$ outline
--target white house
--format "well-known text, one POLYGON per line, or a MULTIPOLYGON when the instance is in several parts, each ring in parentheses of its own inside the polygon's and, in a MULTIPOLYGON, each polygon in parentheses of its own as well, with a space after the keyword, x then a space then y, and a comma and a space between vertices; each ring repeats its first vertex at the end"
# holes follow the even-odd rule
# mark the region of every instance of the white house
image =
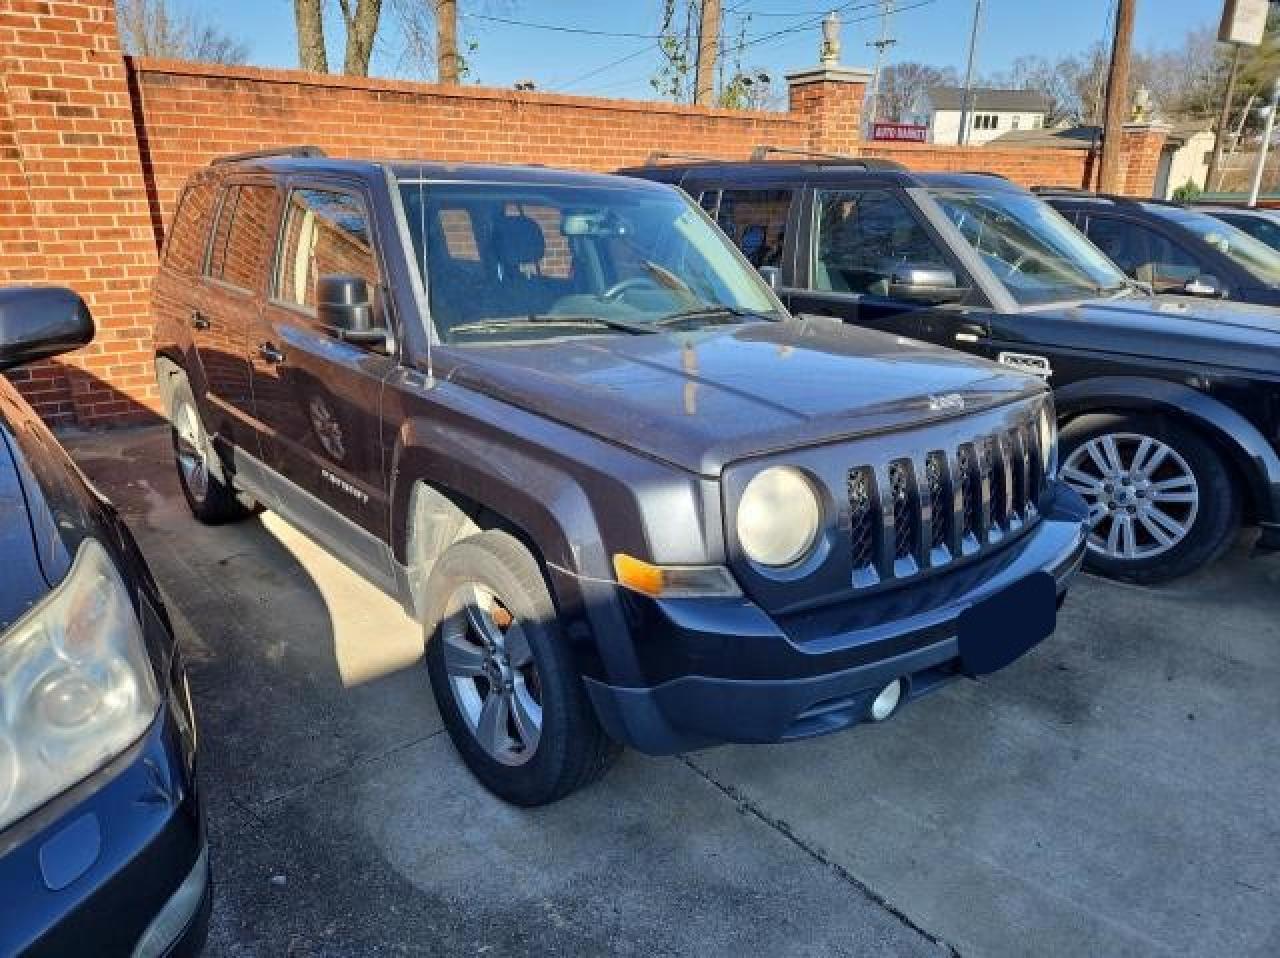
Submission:
MULTIPOLYGON (((1031 130, 1044 128, 1051 103, 1045 94, 1033 90, 976 88, 971 91, 968 144, 981 145, 1009 131, 1031 130)), ((925 93, 916 107, 917 121, 928 125, 928 142, 953 145, 958 142, 965 92, 962 87, 932 87, 925 93)))

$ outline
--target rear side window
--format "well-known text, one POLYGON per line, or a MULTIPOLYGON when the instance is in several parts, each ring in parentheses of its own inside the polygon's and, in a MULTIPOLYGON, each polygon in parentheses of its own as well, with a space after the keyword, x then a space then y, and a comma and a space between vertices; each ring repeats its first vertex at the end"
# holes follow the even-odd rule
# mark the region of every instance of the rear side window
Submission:
POLYGON ((272 234, 276 197, 275 190, 271 186, 246 184, 230 187, 224 200, 215 231, 207 272, 209 276, 246 291, 262 289, 262 278, 268 259, 268 236, 272 234))
MULTIPOLYGON (((369 218, 361 200, 353 194, 310 188, 292 190, 286 212, 284 237, 275 284, 275 299, 315 312, 316 304, 316 285, 321 276, 337 274, 363 277, 375 292, 381 278, 372 244, 369 218)), ((458 242, 465 245, 466 240, 459 236, 458 242)))
POLYGON ((188 187, 183 193, 178 210, 171 225, 165 252, 165 264, 167 268, 188 275, 194 275, 199 271, 207 240, 215 192, 211 183, 201 183, 188 187))
POLYGON ((716 219, 721 228, 736 243, 754 267, 781 266, 787 221, 792 195, 791 190, 724 190, 720 195, 716 219))

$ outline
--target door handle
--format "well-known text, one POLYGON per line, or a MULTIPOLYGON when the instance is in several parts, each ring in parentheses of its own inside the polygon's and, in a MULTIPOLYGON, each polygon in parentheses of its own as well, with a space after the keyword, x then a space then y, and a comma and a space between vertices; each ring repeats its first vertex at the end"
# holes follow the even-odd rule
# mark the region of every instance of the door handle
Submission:
POLYGON ((285 356, 283 352, 270 342, 266 342, 257 346, 257 351, 260 357, 267 362, 273 364, 277 364, 281 363, 285 360, 285 356))
POLYGON ((965 343, 977 343, 985 340, 986 330, 980 325, 966 323, 960 325, 958 330, 954 336, 955 341, 965 343))
POLYGON ((198 310, 193 310, 190 319, 192 327, 197 330, 208 330, 210 327, 210 320, 203 313, 198 310))

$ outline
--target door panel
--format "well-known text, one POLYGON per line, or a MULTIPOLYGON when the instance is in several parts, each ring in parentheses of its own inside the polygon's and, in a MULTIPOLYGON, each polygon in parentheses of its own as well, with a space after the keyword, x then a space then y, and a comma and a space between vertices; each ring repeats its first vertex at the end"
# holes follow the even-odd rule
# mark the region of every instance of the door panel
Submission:
POLYGON ((212 236, 205 258, 200 290, 188 320, 206 378, 207 392, 206 424, 222 445, 256 449, 256 439, 251 425, 254 413, 247 345, 248 330, 259 320, 264 286, 263 264, 267 258, 268 240, 277 211, 276 191, 268 183, 231 183, 222 190, 212 236))
MULTIPOLYGON (((339 340, 317 320, 315 291, 318 278, 331 273, 362 276, 380 301, 381 273, 374 248, 367 204, 361 195, 340 188, 297 186, 288 192, 272 292, 251 340, 255 410, 264 460, 268 466, 369 533, 371 538, 385 542, 389 534, 389 510, 382 456, 380 409, 382 385, 394 366, 394 359, 339 340)), ((385 323, 382 301, 376 302, 374 323, 385 323)))

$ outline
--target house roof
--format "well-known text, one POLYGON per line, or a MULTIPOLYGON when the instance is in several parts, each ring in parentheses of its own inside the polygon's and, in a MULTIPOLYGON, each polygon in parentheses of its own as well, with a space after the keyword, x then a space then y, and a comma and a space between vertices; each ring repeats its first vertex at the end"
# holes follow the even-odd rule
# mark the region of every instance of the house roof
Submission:
POLYGON ((988 145, 1076 150, 1087 150, 1099 144, 1102 130, 1096 126, 1076 126, 1072 127, 1008 131, 988 141, 988 145))
MULTIPOLYGON (((1037 112, 1048 113, 1051 105, 1048 95, 1034 90, 985 88, 976 87, 972 89, 974 109, 1001 112, 1037 112)), ((938 86, 930 88, 928 92, 929 101, 935 110, 962 110, 965 92, 963 87, 938 86)))

